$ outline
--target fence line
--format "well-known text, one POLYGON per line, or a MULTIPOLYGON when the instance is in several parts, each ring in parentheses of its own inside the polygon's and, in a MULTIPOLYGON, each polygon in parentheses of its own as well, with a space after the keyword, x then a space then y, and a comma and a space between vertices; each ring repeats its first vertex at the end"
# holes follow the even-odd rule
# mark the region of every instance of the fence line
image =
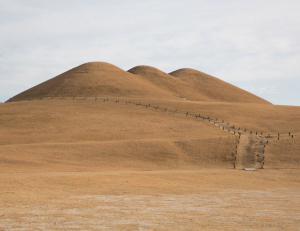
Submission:
POLYGON ((202 120, 208 122, 225 131, 227 131, 235 135, 249 134, 246 132, 248 131, 250 135, 263 136, 270 139, 278 137, 278 141, 281 138, 279 137, 288 135, 289 137, 294 138, 293 133, 298 133, 296 132, 280 133, 274 134, 266 132, 250 131, 246 129, 242 129, 241 127, 235 127, 235 125, 231 125, 229 122, 225 123, 225 120, 221 120, 218 118, 212 118, 208 115, 203 117, 203 114, 196 114, 188 112, 179 111, 176 109, 171 109, 150 104, 141 104, 141 102, 131 102, 136 99, 131 99, 127 101, 121 102, 118 98, 104 97, 97 97, 99 96, 91 97, 87 97, 81 96, 77 97, 71 96, 47 96, 45 97, 32 98, 24 99, 13 100, 11 99, 6 102, 34 101, 32 100, 65 100, 69 99, 74 100, 79 100, 86 101, 91 98, 95 101, 104 102, 108 102, 123 103, 127 105, 131 105, 140 106, 147 108, 153 108, 157 110, 167 112, 171 114, 175 114, 182 115, 188 117, 202 120))

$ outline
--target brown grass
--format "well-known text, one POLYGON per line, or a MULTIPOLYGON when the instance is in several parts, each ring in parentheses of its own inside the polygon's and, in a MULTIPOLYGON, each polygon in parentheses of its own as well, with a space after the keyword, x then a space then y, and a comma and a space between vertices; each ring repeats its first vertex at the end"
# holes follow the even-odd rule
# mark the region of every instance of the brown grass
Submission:
POLYGON ((121 103, 94 101, 52 100, 11 103, 1 105, 0 120, 0 138, 1 142, 0 157, 1 172, 52 171, 93 171, 113 169, 139 169, 143 170, 156 169, 181 169, 207 167, 214 168, 232 168, 232 155, 237 139, 232 135, 213 127, 210 124, 181 116, 174 116, 167 113, 161 113, 153 109, 147 110, 138 106, 121 103))
POLYGON ((266 159, 265 164, 266 162, 266 168, 276 168, 280 169, 289 168, 299 168, 300 166, 300 139, 298 138, 293 138, 295 139, 290 139, 282 140, 270 143, 266 148, 266 159))

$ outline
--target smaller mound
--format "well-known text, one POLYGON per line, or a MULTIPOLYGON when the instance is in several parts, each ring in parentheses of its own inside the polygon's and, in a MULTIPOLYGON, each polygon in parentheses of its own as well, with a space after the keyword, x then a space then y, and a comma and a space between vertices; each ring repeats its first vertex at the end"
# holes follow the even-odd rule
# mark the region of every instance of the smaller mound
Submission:
POLYGON ((233 85, 212 76, 196 70, 188 68, 184 68, 170 73, 169 74, 181 80, 186 83, 190 86, 193 86, 193 89, 204 97, 210 98, 212 101, 231 102, 240 102, 251 103, 266 104, 270 104, 269 102, 253 94, 239 88, 233 85))
POLYGON ((182 97, 186 97, 185 91, 182 91, 183 88, 189 88, 189 86, 184 82, 179 79, 172 76, 154 67, 141 65, 142 66, 137 66, 127 71, 130 73, 141 76, 146 80, 150 82, 160 88, 164 90, 168 91, 175 96, 179 95, 182 97))

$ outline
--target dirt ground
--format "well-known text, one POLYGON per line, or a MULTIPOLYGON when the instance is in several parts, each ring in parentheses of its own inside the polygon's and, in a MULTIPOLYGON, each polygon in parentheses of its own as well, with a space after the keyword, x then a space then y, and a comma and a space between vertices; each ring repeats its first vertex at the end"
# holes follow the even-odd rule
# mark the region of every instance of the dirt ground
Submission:
POLYGON ((202 230, 299 230, 300 222, 300 170, 263 170, 251 172, 236 170, 206 170, 192 170, 128 171, 78 172, 24 173, 0 173, 0 230, 202 230))

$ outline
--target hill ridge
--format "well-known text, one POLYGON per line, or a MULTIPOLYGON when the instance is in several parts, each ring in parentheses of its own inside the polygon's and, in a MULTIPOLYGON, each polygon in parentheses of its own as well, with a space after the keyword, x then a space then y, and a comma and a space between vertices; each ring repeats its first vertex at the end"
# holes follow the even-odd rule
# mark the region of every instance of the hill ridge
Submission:
POLYGON ((18 94, 10 99, 13 101, 24 100, 24 99, 46 97, 52 96, 55 97, 62 97, 97 96, 102 97, 106 96, 121 97, 128 97, 153 98, 171 100, 186 99, 194 101, 211 102, 217 101, 222 102, 240 102, 247 103, 270 104, 269 102, 215 77, 190 68, 183 68, 170 73, 166 73, 154 67, 143 65, 134 67, 127 71, 107 62, 87 62, 71 69, 59 75, 18 94))

